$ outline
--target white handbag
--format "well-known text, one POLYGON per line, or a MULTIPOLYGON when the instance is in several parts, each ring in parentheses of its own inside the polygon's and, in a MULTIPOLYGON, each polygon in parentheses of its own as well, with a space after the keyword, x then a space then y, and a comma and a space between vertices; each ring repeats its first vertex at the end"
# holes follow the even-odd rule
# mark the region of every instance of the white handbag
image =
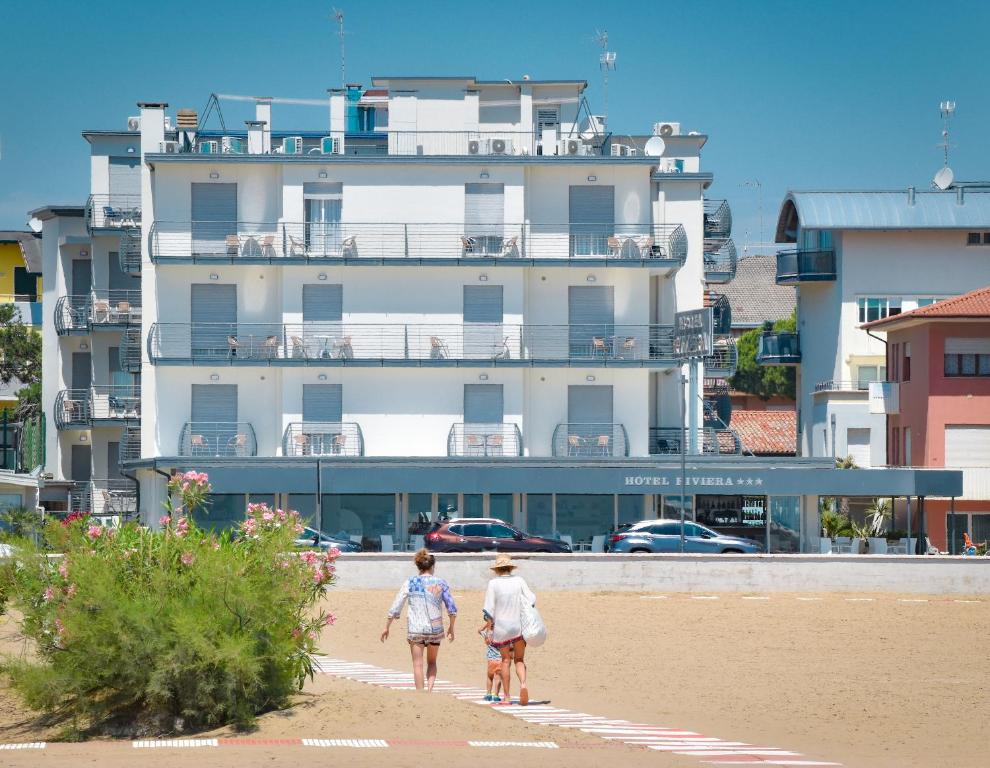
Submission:
POLYGON ((536 608, 521 598, 521 613, 522 635, 527 644, 536 647, 543 645, 547 638, 548 633, 544 622, 540 614, 536 608))

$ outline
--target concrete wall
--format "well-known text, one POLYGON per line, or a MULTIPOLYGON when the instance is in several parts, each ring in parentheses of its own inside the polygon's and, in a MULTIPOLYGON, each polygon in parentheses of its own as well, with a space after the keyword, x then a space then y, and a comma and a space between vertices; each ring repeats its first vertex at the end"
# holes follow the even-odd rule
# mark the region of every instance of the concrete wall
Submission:
MULTIPOLYGON (((739 593, 888 592, 915 594, 990 595, 990 559, 953 557, 769 555, 567 555, 537 555, 515 558, 520 565, 517 573, 524 577, 537 594, 548 591, 591 591, 739 593)), ((411 553, 342 555, 338 562, 339 589, 397 589, 404 578, 416 574, 411 553)), ((495 555, 438 555, 436 573, 450 583, 454 591, 484 589, 492 573, 488 568, 495 555)))

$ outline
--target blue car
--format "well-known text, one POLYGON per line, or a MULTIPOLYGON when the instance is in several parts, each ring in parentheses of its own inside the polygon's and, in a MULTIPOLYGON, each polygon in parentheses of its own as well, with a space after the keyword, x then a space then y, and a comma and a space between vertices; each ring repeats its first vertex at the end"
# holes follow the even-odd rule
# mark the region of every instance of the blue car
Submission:
MULTIPOLYGON (((681 524, 679 520, 666 520, 654 519, 635 523, 614 533, 609 537, 608 546, 609 551, 619 553, 675 553, 680 551, 681 524)), ((763 546, 749 539, 721 534, 696 523, 685 522, 685 553, 710 554, 755 554, 764 552, 763 546)))
POLYGON ((336 548, 341 552, 361 552, 363 549, 361 545, 351 540, 331 536, 306 526, 303 531, 294 542, 297 547, 304 547, 326 549, 336 548))

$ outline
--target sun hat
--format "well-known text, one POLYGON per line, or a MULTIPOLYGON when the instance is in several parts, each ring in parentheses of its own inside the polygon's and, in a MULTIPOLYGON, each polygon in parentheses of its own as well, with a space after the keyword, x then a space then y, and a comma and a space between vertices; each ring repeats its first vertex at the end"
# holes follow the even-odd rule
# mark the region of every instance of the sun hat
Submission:
POLYGON ((507 554, 498 554, 494 563, 490 568, 492 570, 514 569, 518 566, 512 562, 511 557, 507 554))

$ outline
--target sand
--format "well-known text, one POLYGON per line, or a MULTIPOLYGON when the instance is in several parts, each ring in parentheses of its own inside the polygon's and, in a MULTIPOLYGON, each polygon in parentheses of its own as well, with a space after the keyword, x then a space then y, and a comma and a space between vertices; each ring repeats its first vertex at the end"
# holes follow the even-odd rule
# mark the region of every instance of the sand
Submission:
MULTIPOLYGON (((531 696, 580 712, 697 731, 708 736, 794 750, 808 759, 839 761, 848 766, 986 766, 981 729, 990 716, 990 673, 985 662, 990 652, 990 601, 963 603, 951 598, 885 595, 772 595, 768 600, 750 600, 738 595, 653 597, 630 594, 551 593, 538 596, 551 636, 546 646, 529 651, 531 696)), ((107 768, 135 764, 136 753, 148 765, 192 765, 207 758, 212 765, 257 766, 289 761, 346 759, 347 765, 499 764, 591 766, 610 761, 618 765, 699 766, 701 760, 606 744, 592 735, 526 723, 444 695, 387 690, 322 676, 305 690, 291 710, 262 716, 253 738, 376 738, 412 740, 458 740, 556 741, 563 749, 498 753, 446 746, 407 745, 381 750, 334 751, 276 745, 139 753, 122 744, 57 745, 37 753, 0 753, 3 765, 83 765, 98 761, 107 768)), ((411 667, 401 626, 384 646, 377 640, 392 593, 333 590, 327 603, 339 616, 338 624, 326 633, 323 645, 327 655, 406 671, 411 667)), ((474 631, 480 623, 481 593, 455 590, 460 610, 456 641, 440 650, 440 677, 473 686, 484 684, 484 647, 474 631)), ((0 690, 0 742, 42 740, 55 733, 26 713, 8 692, 0 690)), ((234 735, 225 729, 208 735, 234 735)))

